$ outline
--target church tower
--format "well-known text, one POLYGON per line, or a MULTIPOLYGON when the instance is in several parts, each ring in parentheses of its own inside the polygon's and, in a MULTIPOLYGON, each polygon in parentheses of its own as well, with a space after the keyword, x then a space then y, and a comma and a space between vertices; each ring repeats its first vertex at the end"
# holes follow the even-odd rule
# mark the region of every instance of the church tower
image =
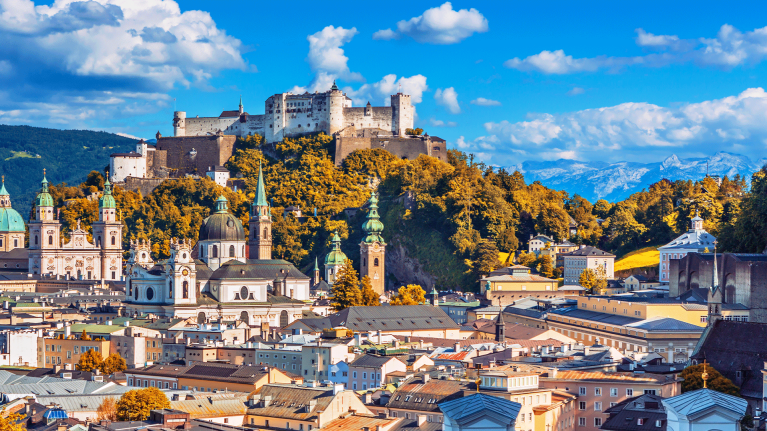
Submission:
POLYGON ((385 272, 384 262, 385 260, 385 250, 386 244, 381 234, 384 228, 383 223, 379 220, 378 207, 378 200, 374 192, 371 192, 371 196, 369 202, 369 210, 365 222, 362 226, 365 236, 360 244, 360 254, 361 260, 360 273, 360 277, 369 276, 373 290, 379 295, 384 294, 385 284, 384 276, 385 272))
POLYGON ((266 198, 264 183, 261 165, 259 165, 259 172, 256 196, 251 208, 251 215, 249 225, 250 230, 249 237, 249 259, 268 260, 272 258, 272 237, 271 232, 272 228, 271 211, 266 198))
POLYGON ((336 277, 338 272, 345 264, 347 257, 341 249, 341 241, 337 231, 335 231, 332 238, 332 250, 326 257, 324 263, 326 274, 326 282, 331 285, 335 283, 336 277))
POLYGON ((17 248, 24 248, 24 243, 26 232, 26 228, 22 216, 15 210, 11 206, 10 196, 5 187, 4 182, 4 175, 2 181, 2 186, 0 189, 0 252, 7 252, 17 248))
POLYGON ((35 200, 35 219, 29 221, 29 271, 33 274, 39 274, 54 273, 55 269, 52 262, 45 262, 46 254, 57 251, 60 247, 60 224, 54 217, 54 202, 52 197, 49 192, 47 179, 44 172, 44 177, 42 181, 42 187, 35 200))
POLYGON ((122 222, 117 220, 116 203, 112 191, 112 186, 108 179, 108 172, 107 179, 104 185, 104 191, 99 201, 99 220, 93 223, 93 236, 96 246, 99 250, 101 263, 100 268, 100 278, 104 280, 120 280, 122 273, 122 222))
POLYGON ((167 283, 165 287, 165 298, 164 303, 180 305, 189 305, 197 303, 196 269, 194 260, 192 257, 192 247, 191 240, 177 240, 173 239, 171 243, 170 257, 167 261, 169 265, 167 283))
POLYGON ((723 289, 720 288, 718 271, 716 247, 718 241, 714 241, 714 250, 713 273, 712 285, 709 291, 708 298, 708 314, 707 325, 713 326, 716 320, 721 320, 722 316, 721 311, 723 293, 723 289))

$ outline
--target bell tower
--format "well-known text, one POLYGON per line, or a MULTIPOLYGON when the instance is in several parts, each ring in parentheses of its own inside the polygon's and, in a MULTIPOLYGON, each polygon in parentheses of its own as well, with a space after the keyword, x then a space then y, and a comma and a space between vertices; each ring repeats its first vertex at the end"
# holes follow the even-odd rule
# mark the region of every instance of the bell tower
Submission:
POLYGON ((47 257, 52 254, 46 251, 53 251, 58 250, 61 246, 60 232, 61 226, 54 216, 54 200, 49 192, 47 179, 44 171, 44 177, 41 183, 42 187, 35 200, 35 219, 29 221, 29 271, 33 274, 39 274, 54 273, 57 269, 54 261, 46 261, 47 257))
POLYGON ((99 220, 93 224, 93 236, 96 246, 100 251, 101 264, 100 271, 100 278, 104 280, 119 280, 122 274, 122 222, 117 220, 116 202, 112 193, 112 186, 108 179, 109 175, 107 171, 107 179, 104 185, 104 191, 99 201, 99 220))
POLYGON ((261 165, 259 165, 259 173, 257 185, 257 190, 254 202, 252 204, 249 225, 249 259, 268 260, 272 259, 272 237, 271 233, 272 227, 271 210, 266 198, 264 183, 261 165))
POLYGON ((360 244, 360 255, 361 259, 360 272, 360 277, 369 276, 373 290, 379 295, 384 294, 385 284, 385 250, 386 244, 381 234, 384 228, 383 223, 379 220, 378 207, 378 200, 374 192, 371 192, 371 196, 369 200, 369 210, 365 221, 362 228, 366 235, 360 244))

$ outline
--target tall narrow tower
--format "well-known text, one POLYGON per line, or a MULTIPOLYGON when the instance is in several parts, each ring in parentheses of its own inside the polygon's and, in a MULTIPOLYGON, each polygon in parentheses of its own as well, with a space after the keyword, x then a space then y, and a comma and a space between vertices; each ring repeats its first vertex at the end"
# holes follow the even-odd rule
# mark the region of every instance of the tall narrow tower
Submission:
POLYGON ((360 254, 361 260, 360 273, 360 277, 369 276, 373 290, 380 295, 384 293, 385 285, 385 250, 386 244, 381 234, 384 228, 383 223, 379 220, 378 207, 378 200, 374 192, 371 192, 371 196, 369 202, 369 210, 365 222, 362 226, 365 236, 360 244, 360 254))
POLYGON ((99 269, 99 275, 102 280, 119 280, 122 274, 122 222, 117 220, 116 204, 107 172, 107 179, 104 186, 104 191, 102 196, 99 201, 99 220, 93 224, 93 235, 96 245, 100 251, 100 255, 101 265, 99 269))
POLYGON ((41 189, 35 200, 35 219, 29 221, 29 231, 30 235, 29 242, 29 271, 33 274, 39 274, 52 273, 56 270, 54 262, 45 262, 45 251, 54 251, 60 249, 60 224, 54 217, 54 201, 48 190, 48 182, 44 171, 44 176, 41 189))
POLYGON ((271 211, 266 197, 263 177, 261 165, 259 165, 259 172, 256 196, 251 208, 251 215, 249 225, 250 229, 248 245, 249 245, 249 258, 263 260, 272 258, 272 237, 271 232, 272 228, 271 211))
POLYGON ((711 289, 709 290, 708 299, 708 308, 709 306, 707 324, 712 327, 716 321, 722 319, 721 308, 723 302, 723 289, 720 288, 719 279, 717 260, 717 255, 716 251, 717 241, 713 241, 714 247, 713 276, 711 289))

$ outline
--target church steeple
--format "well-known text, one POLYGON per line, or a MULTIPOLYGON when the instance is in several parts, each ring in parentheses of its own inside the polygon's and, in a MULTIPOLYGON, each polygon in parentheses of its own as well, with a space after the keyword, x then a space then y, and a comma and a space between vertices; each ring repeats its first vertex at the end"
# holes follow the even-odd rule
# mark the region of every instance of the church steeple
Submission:
POLYGON ((5 177, 3 174, 2 179, 2 186, 0 189, 0 207, 5 208, 11 208, 10 196, 7 190, 6 190, 4 182, 5 182, 5 177))
POLYGON ((259 164, 259 174, 257 182, 257 187, 255 199, 251 207, 250 229, 249 240, 249 259, 271 259, 272 245, 271 228, 272 230, 271 210, 266 197, 265 188, 261 164, 259 164))
POLYGON ((242 100, 242 95, 240 95, 239 109, 239 113, 242 114, 243 114, 244 110, 242 100))
POLYGON ((369 210, 365 221, 362 226, 365 235, 360 245, 361 266, 360 267, 360 277, 368 276, 370 278, 372 287, 375 292, 380 295, 384 294, 385 284, 385 250, 386 244, 382 236, 384 226, 380 219, 378 212, 378 199, 373 191, 369 200, 369 210))
POLYGON ((501 343, 505 342, 505 323, 503 317, 503 308, 499 297, 499 312, 498 316, 496 320, 496 337, 495 341, 501 343))
POLYGON ((713 325, 715 321, 721 319, 721 308, 723 292, 720 288, 719 279, 716 248, 717 242, 716 240, 713 242, 714 246, 714 255, 712 281, 712 285, 708 295, 708 318, 707 325, 713 325))

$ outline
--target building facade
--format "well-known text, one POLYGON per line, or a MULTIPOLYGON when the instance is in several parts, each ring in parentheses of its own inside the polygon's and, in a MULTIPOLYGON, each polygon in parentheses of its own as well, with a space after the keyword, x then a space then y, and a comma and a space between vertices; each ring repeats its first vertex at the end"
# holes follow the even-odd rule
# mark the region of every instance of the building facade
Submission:
POLYGON ((99 201, 99 220, 92 225, 93 244, 88 239, 88 233, 80 227, 79 221, 76 229, 70 233, 68 241, 61 243, 61 223, 54 215, 54 201, 48 190, 48 180, 44 177, 42 183, 42 188, 35 201, 35 219, 29 221, 29 270, 31 274, 60 275, 79 279, 98 280, 122 280, 122 221, 117 220, 116 204, 111 191, 111 184, 107 180, 103 194, 99 201))
POLYGON ((609 253, 592 246, 582 246, 579 249, 563 255, 564 265, 564 271, 563 276, 565 285, 578 285, 580 276, 583 271, 587 269, 597 272, 603 272, 605 278, 611 281, 614 277, 614 265, 615 255, 609 253))
POLYGON ((703 219, 696 215, 691 221, 691 225, 689 230, 664 246, 658 248, 660 256, 659 269, 659 281, 662 283, 669 283, 670 279, 671 261, 683 258, 689 253, 694 252, 701 253, 707 250, 713 252, 715 247, 716 238, 703 229, 703 219))

